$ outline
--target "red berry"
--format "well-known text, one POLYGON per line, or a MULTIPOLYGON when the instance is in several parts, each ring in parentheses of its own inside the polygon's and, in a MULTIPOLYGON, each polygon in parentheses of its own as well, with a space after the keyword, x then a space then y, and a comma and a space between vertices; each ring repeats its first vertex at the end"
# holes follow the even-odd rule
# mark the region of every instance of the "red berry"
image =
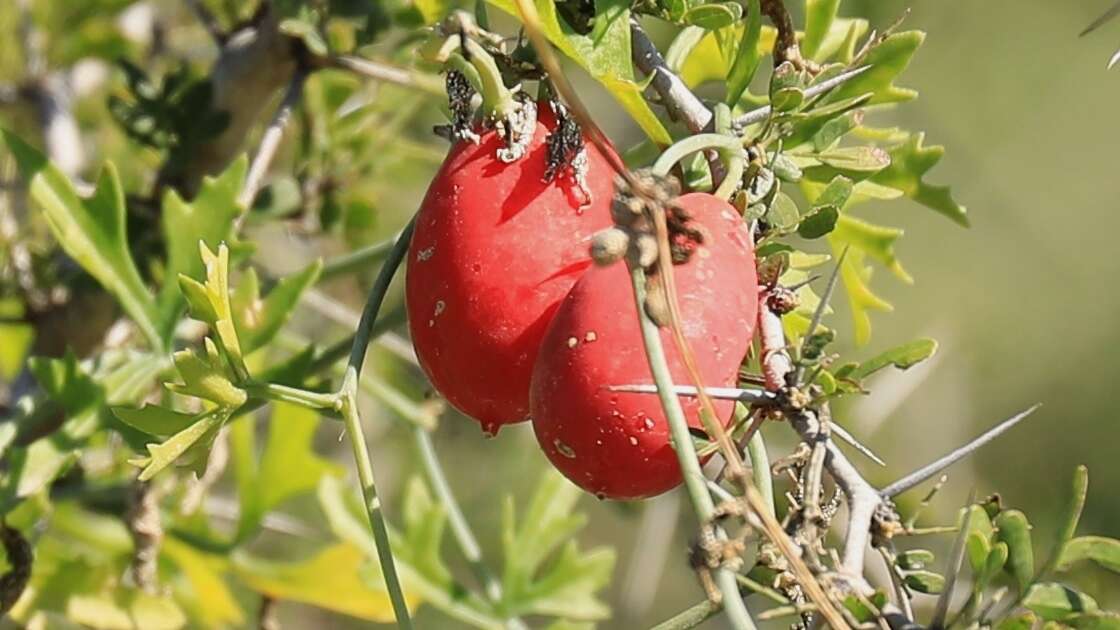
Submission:
POLYGON ((527 420, 531 371, 542 336, 559 302, 591 262, 588 251, 591 236, 610 224, 609 207, 613 190, 613 170, 593 148, 587 147, 586 191, 569 172, 561 172, 546 184, 547 135, 558 126, 549 104, 538 104, 538 123, 526 155, 510 164, 495 157, 503 142, 494 131, 482 134, 480 143, 457 142, 431 184, 418 214, 407 265, 406 299, 412 339, 421 364, 436 389, 456 408, 479 421, 486 433, 495 433, 502 425, 527 420))
MULTIPOLYGON (((681 483, 680 467, 670 441, 670 431, 656 395, 613 392, 607 386, 653 383, 642 341, 628 272, 624 264, 589 270, 573 288, 560 307, 546 335, 534 369, 531 394, 533 426, 538 440, 552 463, 575 484, 603 498, 632 499, 658 495, 681 483)), ((678 200, 692 219, 689 225, 700 229, 704 239, 687 263, 673 267, 684 329, 705 386, 735 386, 738 369, 751 343, 758 307, 758 292, 752 243, 745 224, 730 205, 708 194, 688 194, 678 200)), ((660 332, 675 384, 687 384, 691 382, 668 328, 660 332)), ((701 427, 696 398, 680 397, 691 427, 701 427)), ((726 423, 733 412, 731 401, 716 402, 716 412, 726 423)))

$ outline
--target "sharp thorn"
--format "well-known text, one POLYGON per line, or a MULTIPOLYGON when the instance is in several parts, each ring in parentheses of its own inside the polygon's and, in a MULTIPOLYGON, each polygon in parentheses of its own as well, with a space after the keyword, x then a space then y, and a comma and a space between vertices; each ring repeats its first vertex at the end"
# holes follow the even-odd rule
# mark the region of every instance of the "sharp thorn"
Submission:
POLYGON ((834 422, 829 425, 829 430, 843 441, 854 448, 859 452, 872 461, 881 466, 886 466, 886 462, 883 460, 868 447, 860 442, 843 428, 836 423, 834 422))

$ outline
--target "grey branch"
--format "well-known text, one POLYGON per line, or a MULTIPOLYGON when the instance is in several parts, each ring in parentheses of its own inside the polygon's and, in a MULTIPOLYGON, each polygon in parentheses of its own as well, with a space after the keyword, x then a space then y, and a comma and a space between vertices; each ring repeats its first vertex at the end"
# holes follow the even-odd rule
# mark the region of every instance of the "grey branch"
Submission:
POLYGON ((200 0, 185 0, 185 3, 216 44, 221 47, 227 38, 227 35, 216 17, 210 9, 200 0))
POLYGON ((636 66, 642 73, 650 78, 650 86, 658 95, 672 117, 684 123, 692 133, 698 133, 708 128, 713 116, 711 112, 703 103, 669 67, 660 53, 636 20, 631 20, 632 57, 636 66))
POLYGON ((1039 408, 1042 404, 1037 404, 1008 419, 984 433, 968 443, 883 488, 880 493, 885 497, 894 497, 916 486, 933 477, 992 441, 1018 424, 1039 408))
MULTIPOLYGON (((873 66, 865 65, 845 72, 832 78, 806 88, 804 92, 805 98, 814 98, 824 94, 834 89, 869 70, 873 66)), ((734 126, 743 127, 762 122, 770 116, 772 108, 768 105, 747 112, 734 120, 734 126)))
POLYGON ((436 95, 441 96, 445 94, 442 81, 437 77, 427 74, 351 55, 344 55, 327 59, 323 63, 328 67, 349 71, 364 77, 379 81, 417 89, 436 95))
POLYGON ((244 186, 237 199, 238 204, 242 209, 242 219, 258 193, 264 179, 279 148, 284 132, 301 97, 307 74, 304 70, 300 69, 293 75, 287 91, 262 137, 259 148, 251 164, 244 186))

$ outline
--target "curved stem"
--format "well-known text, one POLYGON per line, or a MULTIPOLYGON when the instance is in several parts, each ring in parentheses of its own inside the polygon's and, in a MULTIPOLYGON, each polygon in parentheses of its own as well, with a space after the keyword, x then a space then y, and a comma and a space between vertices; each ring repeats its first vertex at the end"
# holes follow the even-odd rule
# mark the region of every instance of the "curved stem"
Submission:
MULTIPOLYGON (((770 516, 776 515, 774 500, 773 480, 770 471, 770 462, 761 431, 754 431, 747 443, 747 454, 752 471, 752 480, 768 509, 770 516)), ((749 410, 740 401, 735 404, 735 422, 743 421, 749 415, 749 410)))
MULTIPOLYGON (((644 307, 646 296, 646 278, 644 270, 637 265, 629 269, 643 342, 653 378, 658 387, 658 396, 669 424, 674 448, 680 465, 683 479, 699 522, 709 524, 714 516, 715 507, 692 442, 684 412, 675 393, 658 326, 647 315, 644 307)), ((722 594, 723 606, 732 625, 737 630, 754 630, 754 625, 739 593, 733 571, 721 568, 714 571, 714 579, 722 594)))
POLYGON ((388 256, 370 292, 354 339, 346 372, 338 396, 337 407, 343 418, 353 454, 379 561, 398 627, 411 630, 412 624, 392 553, 387 528, 378 495, 372 462, 366 442, 357 403, 358 380, 377 316, 395 272, 407 254, 414 224, 413 219, 403 231, 388 256))
POLYGON ((739 185, 745 168, 745 162, 742 152, 741 140, 731 136, 712 133, 691 136, 675 143, 663 152, 653 166, 653 173, 665 177, 676 163, 691 154, 709 149, 718 149, 729 167, 729 172, 714 193, 723 199, 729 199, 739 185))
POLYGON ((516 105, 512 92, 505 86, 501 73, 492 56, 480 45, 470 38, 462 37, 462 48, 465 58, 473 65, 481 82, 477 87, 483 99, 483 111, 489 116, 496 118, 502 118, 507 117, 515 111, 516 105))

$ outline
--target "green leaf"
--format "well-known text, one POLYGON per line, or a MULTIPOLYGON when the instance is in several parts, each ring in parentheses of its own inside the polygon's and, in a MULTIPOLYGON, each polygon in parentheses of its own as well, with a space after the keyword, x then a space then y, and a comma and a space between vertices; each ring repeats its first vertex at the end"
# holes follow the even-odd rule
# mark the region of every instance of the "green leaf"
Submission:
POLYGON ((1030 630, 1035 627, 1038 620, 1037 616, 1031 612, 1028 611, 1011 616, 1001 621, 995 626, 996 630, 1030 630))
POLYGON ((850 246, 872 256, 903 282, 912 283, 913 279, 900 263, 894 249, 895 244, 905 232, 900 229, 877 225, 856 218, 847 213, 839 217, 836 227, 829 237, 835 247, 850 246))
POLYGON ((934 562, 935 557, 932 551, 921 549, 907 550, 897 556, 897 563, 900 568, 908 570, 916 570, 925 568, 934 562))
POLYGON ((1005 543, 1008 547, 1008 569, 1015 579, 1020 593, 1024 592, 1034 578, 1034 555, 1030 532, 1031 527, 1026 517, 1020 510, 1004 510, 994 519, 993 524, 997 529, 996 534, 997 540, 1005 543))
POLYGON ((180 593, 179 600, 189 599, 188 604, 193 604, 190 611, 204 627, 238 626, 244 623, 244 614, 229 586, 223 578, 228 569, 229 561, 223 556, 205 553, 173 536, 168 536, 163 539, 160 549, 162 555, 167 558, 178 567, 190 588, 190 596, 186 599, 180 593))
MULTIPOLYGON (((9 381, 13 380, 23 368, 24 360, 34 338, 35 330, 31 323, 0 323, 0 378, 9 381)), ((0 316, 10 318, 16 322, 25 315, 25 308, 23 303, 19 298, 0 298, 0 316)))
POLYGON ((931 357, 936 353, 939 344, 933 339, 923 338, 892 348, 861 364, 847 376, 857 380, 861 380, 888 366, 892 365, 901 370, 905 370, 931 357))
POLYGON ((759 46, 762 29, 762 16, 759 0, 748 0, 747 11, 747 23, 743 29, 736 51, 734 60, 727 74, 726 94, 724 102, 730 106, 734 106, 740 99, 754 78, 762 58, 762 53, 759 46))
POLYGON ((254 270, 250 269, 241 280, 231 299, 231 310, 242 349, 247 354, 263 347, 270 342, 289 319, 304 292, 316 283, 322 268, 322 261, 316 261, 300 272, 280 280, 263 300, 259 298, 259 281, 254 270))
POLYGON ((147 444, 148 456, 130 459, 129 463, 143 469, 138 477, 141 482, 150 479, 181 457, 197 443, 207 448, 217 436, 218 431, 230 416, 230 410, 216 409, 198 415, 195 422, 160 444, 147 444))
POLYGON ((814 155, 820 162, 837 170, 857 177, 862 174, 876 173, 891 165, 891 157, 888 153, 877 147, 867 146, 833 148, 814 155))
POLYGON ((915 591, 926 594, 939 594, 944 589, 945 583, 945 578, 938 574, 928 571, 921 570, 909 573, 905 575, 904 582, 907 586, 915 591))
POLYGON ((765 220, 769 225, 778 230, 783 232, 791 230, 797 226, 800 219, 800 214, 797 205, 789 195, 779 192, 775 196, 765 216, 765 220))
POLYGON ((868 93, 873 93, 871 104, 891 103, 911 100, 917 96, 916 92, 895 86, 893 82, 908 66, 917 50, 924 41, 925 35, 917 30, 891 34, 871 49, 860 64, 870 66, 869 70, 834 90, 825 100, 833 102, 868 93))
POLYGON ((192 316, 208 324, 215 334, 223 354, 229 362, 232 369, 234 378, 240 382, 249 379, 248 370, 244 362, 244 355, 233 316, 229 285, 229 249, 224 243, 220 245, 216 253, 210 250, 205 243, 199 242, 199 249, 206 273, 205 284, 180 274, 179 279, 180 286, 188 302, 192 316))
POLYGON ((444 588, 451 588, 454 579, 441 556, 441 546, 447 522, 446 512, 442 506, 434 501, 424 481, 418 477, 412 477, 405 488, 403 509, 404 533, 404 540, 400 550, 395 550, 395 554, 407 562, 429 581, 444 588))
POLYGON ((153 349, 164 348, 163 341, 157 330, 155 301, 144 284, 132 258, 126 233, 125 201, 116 169, 110 162, 103 169, 93 196, 87 199, 80 199, 70 180, 37 151, 7 130, 0 130, 4 140, 30 185, 30 195, 42 209, 48 224, 62 248, 117 299, 126 313, 132 318, 153 349))
POLYGON ((840 0, 806 0, 805 17, 805 31, 800 43, 801 52, 807 58, 814 58, 830 30, 839 8, 840 0))
POLYGON ((966 228, 969 224, 966 208, 954 200, 949 187, 929 185, 922 178, 940 161, 944 154, 944 147, 939 146, 923 147, 924 133, 912 134, 905 143, 890 149, 890 165, 870 178, 877 184, 898 190, 915 201, 932 209, 966 228))
POLYGON ((994 530, 989 516, 981 505, 972 505, 965 509, 971 514, 962 518, 962 522, 968 521, 968 531, 966 535, 966 545, 967 553, 974 575, 981 575, 986 564, 991 549, 994 530))
POLYGON ((516 523, 512 501, 508 499, 503 510, 502 541, 504 556, 503 585, 503 607, 514 614, 547 614, 575 620, 594 620, 609 616, 609 608, 594 595, 609 582, 615 559, 613 549, 601 548, 581 554, 572 538, 586 523, 586 516, 572 510, 582 493, 551 468, 545 473, 519 525, 516 523), (559 556, 551 563, 544 563, 562 545, 559 556))
POLYGON ((697 26, 707 30, 717 30, 731 25, 738 21, 743 15, 743 8, 738 4, 731 2, 718 2, 695 6, 686 11, 683 17, 684 24, 697 26))
POLYGON ((151 595, 137 590, 118 590, 118 592, 81 594, 69 597, 66 606, 66 614, 70 621, 103 630, 132 630, 136 628, 155 630, 175 630, 185 627, 187 620, 180 607, 169 595, 151 595))
POLYGON ((0 486, 0 512, 6 511, 13 502, 38 493, 76 462, 79 456, 79 452, 58 438, 39 439, 26 447, 10 448, 5 468, 8 472, 0 486))
POLYGON ((839 174, 832 180, 824 190, 820 192, 812 204, 816 207, 832 206, 842 211, 853 193, 853 184, 852 180, 839 174))
MULTIPOLYGON (((85 417, 86 421, 81 424, 90 424, 96 420, 94 413, 104 401, 105 392, 79 364, 72 352, 68 352, 62 359, 34 357, 29 360, 28 367, 40 386, 53 402, 61 406, 71 426, 78 424, 77 419, 85 417)), ((94 426, 89 426, 77 431, 69 430, 70 436, 85 436, 92 432, 94 426)))
POLYGON ((798 227, 798 233, 802 238, 809 239, 815 239, 823 237, 833 231, 839 218, 839 212, 835 206, 825 206, 816 209, 813 213, 802 219, 798 227))
POLYGON ((1092 612, 1098 610, 1098 605, 1092 598, 1069 587, 1058 583, 1043 583, 1033 585, 1024 598, 1022 603, 1024 607, 1039 615, 1043 620, 1062 620, 1077 613, 1092 612))
POLYGON ((996 542, 992 547, 987 559, 980 578, 978 580, 978 588, 981 590, 995 578, 1005 567, 1009 557, 1009 551, 1006 543, 996 542))
MULTIPOLYGON (((864 344, 870 339, 871 329, 869 311, 874 310, 884 312, 893 311, 893 306, 873 293, 868 285, 872 275, 872 269, 865 264, 865 255, 863 250, 853 248, 849 250, 841 265, 841 278, 848 296, 851 313, 854 325, 854 331, 857 344, 864 344)), ((838 237, 837 233, 844 224, 847 217, 842 216, 837 229, 827 237, 834 253, 837 257, 845 250, 846 242, 838 237)))
POLYGON ((1063 571, 1068 570, 1075 564, 1084 560, 1090 560, 1102 567, 1114 572, 1120 573, 1120 540, 1099 536, 1081 536, 1068 541, 1062 549, 1058 563, 1057 569, 1063 571))
MULTIPOLYGON (((575 61, 608 89, 652 141, 663 146, 671 143, 672 139, 641 94, 643 87, 636 82, 632 65, 628 2, 621 0, 601 0, 596 3, 597 12, 591 32, 585 35, 577 32, 560 18, 554 0, 534 0, 544 34, 561 52, 575 61)), ((514 0, 487 0, 491 4, 515 17, 520 16, 514 0)))
MULTIPOLYGON (((371 561, 361 548, 348 543, 336 543, 320 550, 310 557, 296 561, 283 561, 260 558, 245 551, 237 551, 233 556, 233 570, 239 579, 254 591, 278 600, 300 602, 370 621, 388 623, 394 620, 392 606, 377 564, 371 561)), ((419 605, 419 599, 405 590, 406 601, 412 609, 419 605)))
POLYGON ((113 409, 113 414, 123 422, 151 436, 169 436, 179 432, 191 425, 196 421, 197 414, 184 413, 175 411, 154 405, 147 404, 140 408, 117 407, 113 409))
POLYGON ((199 254, 199 242, 211 249, 217 249, 221 243, 231 237, 234 220, 243 209, 238 207, 236 199, 243 185, 247 169, 247 159, 241 155, 217 178, 205 177, 198 193, 190 203, 184 201, 176 191, 169 189, 162 201, 162 230, 167 251, 166 279, 159 294, 160 324, 166 338, 170 336, 181 313, 183 298, 177 279, 180 274, 195 278, 203 276, 204 266, 199 254))
POLYGON ((173 359, 183 384, 167 384, 169 389, 177 393, 210 401, 228 410, 233 410, 242 405, 248 399, 245 391, 237 387, 227 376, 225 365, 213 342, 208 337, 204 343, 204 355, 188 348, 173 354, 173 359))
MULTIPOLYGON (((277 402, 273 404, 268 435, 258 468, 247 470, 237 469, 242 510, 240 516, 236 541, 243 542, 256 532, 264 515, 292 497, 315 490, 324 475, 341 475, 343 471, 339 466, 315 453, 313 449, 313 439, 321 418, 315 411, 293 404, 277 402)), ((241 446, 235 442, 234 448, 241 446)), ((251 422, 245 421, 250 428, 251 422)))
POLYGON ((1120 613, 1103 611, 1090 612, 1073 615, 1062 620, 1064 623, 1079 630, 1120 630, 1120 613))

